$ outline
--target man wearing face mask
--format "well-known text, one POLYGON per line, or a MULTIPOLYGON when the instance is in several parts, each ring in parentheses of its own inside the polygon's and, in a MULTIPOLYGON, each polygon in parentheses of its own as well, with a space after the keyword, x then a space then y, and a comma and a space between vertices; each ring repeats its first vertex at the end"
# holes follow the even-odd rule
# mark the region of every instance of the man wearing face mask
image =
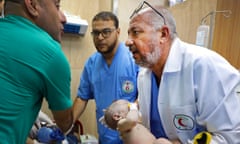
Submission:
POLYGON ((5 3, 5 17, 0 20, 0 93, 0 144, 25 144, 28 135, 41 107, 43 98, 47 99, 48 105, 52 112, 54 120, 59 128, 64 132, 67 132, 71 127, 73 120, 71 107, 72 103, 70 95, 70 81, 71 77, 69 64, 61 48, 61 35, 63 32, 63 25, 67 20, 59 8, 60 0, 7 0, 5 3))

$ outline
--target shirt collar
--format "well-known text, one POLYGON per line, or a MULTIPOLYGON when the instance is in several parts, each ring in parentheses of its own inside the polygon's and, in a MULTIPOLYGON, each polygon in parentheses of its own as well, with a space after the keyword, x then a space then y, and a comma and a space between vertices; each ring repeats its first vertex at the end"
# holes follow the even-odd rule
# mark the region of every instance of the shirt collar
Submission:
POLYGON ((180 39, 179 38, 175 38, 172 43, 168 57, 168 58, 165 65, 164 72, 173 72, 180 71, 183 58, 182 55, 183 51, 182 47, 182 43, 180 39))

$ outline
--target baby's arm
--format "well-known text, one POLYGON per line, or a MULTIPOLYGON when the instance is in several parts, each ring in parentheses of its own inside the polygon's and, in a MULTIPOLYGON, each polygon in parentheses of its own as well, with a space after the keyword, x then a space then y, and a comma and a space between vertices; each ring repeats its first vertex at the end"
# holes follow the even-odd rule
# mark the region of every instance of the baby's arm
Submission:
POLYGON ((120 120, 119 119, 118 126, 118 131, 123 132, 123 131, 127 131, 131 130, 134 126, 141 121, 141 116, 138 110, 137 104, 135 103, 129 103, 128 106, 129 111, 126 116, 126 118, 124 118, 120 120))
POLYGON ((154 144, 152 143, 156 140, 155 138, 147 128, 145 128, 141 123, 140 125, 141 120, 141 116, 140 112, 139 112, 136 104, 131 104, 131 106, 129 106, 129 111, 126 117, 126 118, 123 119, 119 121, 118 126, 118 130, 120 131, 121 137, 124 143, 125 144, 154 144))

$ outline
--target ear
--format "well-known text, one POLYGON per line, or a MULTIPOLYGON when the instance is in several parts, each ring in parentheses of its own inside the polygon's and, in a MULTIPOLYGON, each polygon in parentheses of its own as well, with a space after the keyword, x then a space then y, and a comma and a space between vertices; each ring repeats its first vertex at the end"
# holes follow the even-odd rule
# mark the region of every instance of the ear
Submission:
POLYGON ((119 36, 120 34, 120 28, 117 28, 116 30, 118 34, 119 36))
POLYGON ((24 0, 26 8, 30 15, 34 16, 32 17, 37 17, 38 15, 37 7, 38 3, 38 1, 36 0, 24 0))
POLYGON ((165 42, 169 40, 170 38, 170 32, 168 27, 167 26, 163 26, 159 31, 161 32, 161 42, 165 42))
POLYGON ((113 114, 113 119, 117 121, 123 118, 118 114, 116 113, 113 114))

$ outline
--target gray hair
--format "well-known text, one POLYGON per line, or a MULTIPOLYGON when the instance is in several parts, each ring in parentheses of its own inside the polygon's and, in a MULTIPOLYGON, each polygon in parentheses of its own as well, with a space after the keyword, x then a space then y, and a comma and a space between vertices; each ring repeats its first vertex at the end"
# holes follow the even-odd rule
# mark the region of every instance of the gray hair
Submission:
POLYGON ((160 13, 164 16, 162 17, 153 10, 151 8, 147 8, 147 10, 145 11, 146 10, 142 10, 146 12, 142 12, 144 13, 144 17, 146 18, 146 22, 151 25, 156 29, 160 29, 164 24, 164 20, 165 21, 165 25, 170 29, 170 35, 171 39, 174 39, 177 35, 176 28, 176 24, 175 20, 173 16, 169 10, 161 6, 155 6, 154 8, 160 13))

